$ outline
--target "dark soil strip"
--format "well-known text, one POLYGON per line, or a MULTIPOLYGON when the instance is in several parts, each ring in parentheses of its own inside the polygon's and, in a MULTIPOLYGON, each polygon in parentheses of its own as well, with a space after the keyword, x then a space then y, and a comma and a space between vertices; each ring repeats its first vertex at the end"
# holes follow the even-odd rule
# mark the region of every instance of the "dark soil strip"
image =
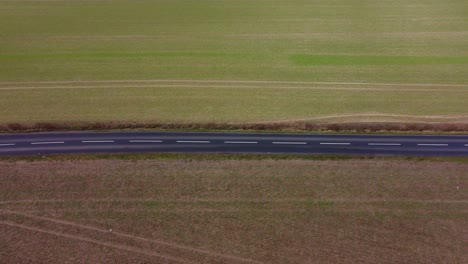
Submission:
POLYGON ((101 130, 124 129, 147 129, 170 130, 193 130, 204 131, 208 130, 215 131, 273 131, 296 132, 320 132, 343 133, 396 133, 400 132, 409 133, 464 133, 468 132, 468 123, 363 123, 359 122, 343 123, 319 123, 300 121, 302 122, 282 122, 260 123, 178 123, 152 122, 60 122, 16 123, 0 124, 0 132, 12 133, 19 132, 73 131, 82 130, 101 130))

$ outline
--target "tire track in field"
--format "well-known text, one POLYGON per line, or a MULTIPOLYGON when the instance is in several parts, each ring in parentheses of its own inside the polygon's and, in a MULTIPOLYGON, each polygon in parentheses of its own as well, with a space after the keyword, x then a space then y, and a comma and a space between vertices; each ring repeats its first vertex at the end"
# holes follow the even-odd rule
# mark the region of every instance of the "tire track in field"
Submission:
POLYGON ((165 80, 162 79, 158 80, 76 80, 54 81, 29 81, 17 82, 13 81, 9 82, 0 82, 0 85, 11 85, 34 84, 69 84, 92 83, 234 83, 257 84, 304 84, 315 85, 319 84, 328 85, 362 85, 385 86, 407 86, 430 87, 468 87, 468 84, 440 84, 406 83, 382 83, 368 82, 370 83, 362 82, 324 82, 302 81, 279 81, 257 80, 187 80, 167 79, 165 80))
MULTIPOLYGON (((350 118, 354 117, 359 118, 373 117, 390 118, 394 117, 395 118, 404 118, 427 119, 468 119, 468 114, 452 115, 415 115, 395 114, 373 113, 365 113, 361 114, 357 113, 355 114, 350 114, 328 115, 318 116, 309 118, 289 119, 263 121, 247 122, 247 124, 270 123, 293 122, 302 122, 329 119, 350 118)), ((461 122, 468 122, 467 120, 461 122)))
POLYGON ((193 263, 195 262, 190 262, 183 259, 173 257, 157 253, 150 251, 122 245, 106 242, 99 241, 94 239, 77 236, 54 231, 35 227, 27 225, 19 224, 13 222, 7 221, 1 221, 0 219, 0 224, 18 228, 37 232, 62 237, 85 242, 99 245, 112 248, 146 255, 166 260, 173 261, 179 263, 193 263))
POLYGON ((205 89, 209 88, 214 89, 262 89, 269 90, 280 89, 303 90, 312 90, 357 91, 367 91, 414 92, 439 92, 443 93, 450 92, 459 92, 464 93, 468 92, 468 89, 451 89, 403 88, 389 88, 381 87, 383 88, 357 87, 321 87, 299 86, 263 86, 241 85, 204 85, 182 84, 152 84, 148 85, 134 84, 128 84, 124 85, 84 85, 76 86, 78 85, 68 86, 23 86, 25 87, 18 86, 0 87, 0 90, 33 90, 56 89, 108 89, 131 88, 201 88, 205 89))
MULTIPOLYGON (((107 199, 86 199, 82 200, 76 199, 71 200, 63 199, 41 199, 19 200, 10 200, 0 201, 0 205, 17 204, 24 204, 49 203, 80 202, 103 203, 112 203, 116 202, 121 203, 127 202, 128 203, 155 202, 178 203, 211 203, 216 202, 228 203, 232 202, 239 203, 237 202, 254 203, 285 203, 294 202, 292 203, 301 202, 318 202, 325 201, 322 199, 291 198, 275 199, 247 199, 229 198, 185 199, 107 199)), ((402 200, 396 199, 348 199, 342 198, 336 199, 326 199, 326 201, 337 202, 351 202, 355 203, 368 202, 398 202, 402 200)), ((419 203, 424 202, 447 203, 464 203, 468 202, 463 200, 432 200, 404 199, 408 202, 417 202, 419 203)), ((9 212, 22 213, 22 212, 5 209, 0 209, 0 212, 8 213, 9 212)), ((39 215, 34 217, 40 217, 39 215)))
MULTIPOLYGON (((243 262, 244 263, 255 263, 259 264, 263 262, 253 260, 226 254, 219 253, 205 249, 203 249, 187 246, 165 241, 157 239, 153 239, 145 238, 124 233, 115 231, 111 234, 140 241, 147 242, 183 250, 200 254, 204 254, 209 256, 243 262)), ((21 212, 9 210, 0 209, 0 212, 4 214, 13 214, 38 220, 46 221, 54 223, 76 227, 98 232, 102 233, 109 234, 108 230, 91 226, 76 223, 64 220, 61 220, 48 217, 39 216, 21 212)))

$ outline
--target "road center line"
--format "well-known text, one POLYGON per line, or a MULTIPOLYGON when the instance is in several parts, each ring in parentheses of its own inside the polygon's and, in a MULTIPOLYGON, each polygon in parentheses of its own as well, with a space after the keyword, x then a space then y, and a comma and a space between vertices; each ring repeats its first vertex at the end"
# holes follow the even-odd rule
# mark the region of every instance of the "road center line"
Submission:
POLYGON ((463 145, 467 147, 468 147, 468 144, 463 145))
POLYGON ((253 141, 224 141, 225 144, 256 144, 259 142, 253 141))
POLYGON ((87 140, 89 141, 80 141, 83 143, 112 143, 115 141, 113 140, 107 140, 95 141, 91 141, 87 140))
POLYGON ((211 141, 175 141, 178 143, 202 143, 206 144, 207 143, 211 143, 211 141))
POLYGON ((13 143, 6 143, 4 144, 0 144, 0 148, 2 146, 13 146, 17 144, 13 143))
POLYGON ((403 144, 397 143, 368 143, 368 145, 373 146, 400 146, 403 144))
POLYGON ((320 145, 349 145, 352 143, 320 143, 320 145))
POLYGON ((40 145, 55 144, 63 144, 66 142, 62 141, 57 141, 55 142, 33 142, 29 144, 34 145, 40 145))
POLYGON ((419 146, 448 146, 448 144, 416 144, 419 146))
POLYGON ((308 143, 306 142, 273 142, 271 143, 276 144, 291 145, 304 145, 308 143))
POLYGON ((161 143, 164 141, 160 140, 129 140, 130 143, 161 143))

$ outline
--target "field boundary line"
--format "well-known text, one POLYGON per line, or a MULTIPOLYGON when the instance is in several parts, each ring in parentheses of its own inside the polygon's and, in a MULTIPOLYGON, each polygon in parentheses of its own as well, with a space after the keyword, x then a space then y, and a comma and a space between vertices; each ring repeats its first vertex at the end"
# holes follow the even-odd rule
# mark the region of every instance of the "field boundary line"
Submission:
POLYGON ((441 87, 468 87, 468 84, 445 84, 423 83, 388 83, 368 82, 370 83, 362 82, 336 82, 292 81, 279 81, 257 80, 195 80, 179 79, 181 80, 173 79, 157 79, 151 80, 146 80, 75 80, 53 81, 22 81, 0 82, 0 85, 32 84, 63 84, 86 83, 165 83, 163 82, 172 83, 178 82, 181 83, 241 83, 264 84, 313 84, 336 85, 364 85, 387 86, 419 86, 426 87, 430 86, 441 87))
MULTIPOLYGON (((209 255, 215 257, 220 257, 226 259, 228 259, 250 263, 256 263, 260 264, 261 262, 240 257, 219 253, 208 250, 178 244, 157 239, 151 239, 132 235, 116 231, 113 231, 112 234, 132 239, 158 244, 171 247, 185 250, 204 254, 209 255)), ((39 216, 21 212, 10 210, 0 209, 0 213, 1 212, 8 214, 14 214, 35 219, 52 222, 60 224, 72 226, 86 229, 108 234, 109 232, 108 230, 91 226, 76 223, 64 220, 62 220, 46 217, 39 216)))
POLYGON ((236 89, 263 89, 267 90, 282 89, 307 90, 318 90, 341 91, 376 91, 413 92, 468 92, 468 89, 457 89, 411 88, 389 88, 381 87, 383 88, 361 87, 325 87, 291 86, 269 86, 225 85, 207 85, 191 84, 152 84, 148 85, 134 84, 127 84, 125 85, 103 85, 57 86, 30 86, 22 87, 18 86, 0 87, 0 90, 28 90, 61 89, 108 89, 131 88, 194 88, 229 89, 227 88, 236 89))
POLYGON ((147 255, 181 263, 196 263, 194 262, 190 262, 183 259, 173 257, 153 252, 132 247, 115 244, 114 243, 104 242, 98 240, 67 234, 50 230, 35 227, 16 223, 8 221, 0 221, 0 224, 7 225, 7 226, 19 228, 28 230, 57 236, 86 242, 99 245, 113 248, 147 255))

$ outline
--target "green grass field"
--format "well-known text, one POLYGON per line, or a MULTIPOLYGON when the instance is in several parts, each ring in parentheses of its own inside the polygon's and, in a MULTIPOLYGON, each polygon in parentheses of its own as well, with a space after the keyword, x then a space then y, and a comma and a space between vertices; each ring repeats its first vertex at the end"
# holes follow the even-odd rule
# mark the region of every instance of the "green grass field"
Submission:
POLYGON ((303 119, 313 121, 384 121, 463 122, 468 118, 468 2, 460 0, 437 1, 433 0, 391 1, 367 0, 293 0, 289 1, 269 0, 254 1, 240 0, 216 1, 212 0, 186 1, 181 0, 135 1, 0 1, 0 123, 18 122, 69 121, 260 122, 303 119), (179 82, 175 80, 222 80, 218 83, 179 82), (168 82, 141 83, 136 80, 172 80, 168 82), (40 83, 40 81, 76 81, 72 83, 40 83), (127 80, 126 83, 87 81, 127 80), (249 81, 245 83, 226 82, 233 80, 249 81), (269 81, 264 83, 250 81, 269 81))

